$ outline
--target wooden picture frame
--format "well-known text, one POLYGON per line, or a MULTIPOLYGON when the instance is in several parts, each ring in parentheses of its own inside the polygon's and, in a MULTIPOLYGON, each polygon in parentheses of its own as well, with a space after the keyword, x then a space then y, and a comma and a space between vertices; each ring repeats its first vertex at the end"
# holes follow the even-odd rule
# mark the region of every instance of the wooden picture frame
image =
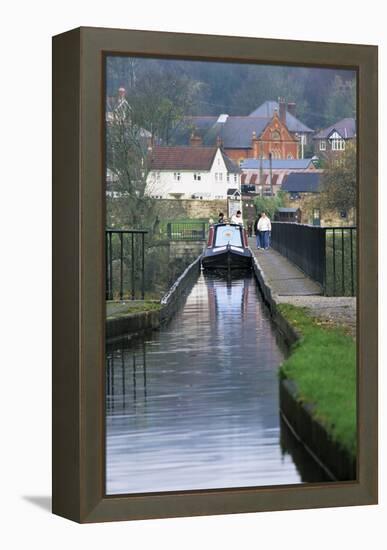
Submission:
POLYGON ((78 522, 92 522, 249 512, 373 504, 377 503, 378 474, 377 363, 377 139, 377 47, 373 46, 293 41, 94 28, 80 28, 53 37, 53 274, 54 288, 53 311, 53 513, 78 522), (289 485, 271 487, 172 492, 127 496, 104 496, 104 456, 103 391, 105 324, 104 291, 104 217, 103 136, 104 117, 103 92, 103 61, 107 52, 162 57, 321 67, 350 68, 357 71, 358 93, 358 235, 358 327, 357 348, 358 370, 358 477, 355 482, 289 485))

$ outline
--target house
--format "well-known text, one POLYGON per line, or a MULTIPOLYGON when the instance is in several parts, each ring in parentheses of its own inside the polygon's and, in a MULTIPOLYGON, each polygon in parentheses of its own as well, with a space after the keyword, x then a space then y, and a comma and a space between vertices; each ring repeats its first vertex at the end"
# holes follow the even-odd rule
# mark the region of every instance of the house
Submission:
POLYGON ((344 118, 333 125, 321 130, 313 136, 315 155, 325 158, 331 153, 338 154, 343 151, 344 151, 348 142, 353 142, 356 138, 356 120, 353 118, 344 118))
POLYGON ((327 226, 341 226, 350 225, 355 222, 355 211, 329 211, 324 208, 320 196, 323 184, 321 171, 314 172, 302 173, 293 172, 287 176, 282 185, 282 190, 286 192, 286 207, 295 208, 300 210, 300 220, 302 217, 302 222, 307 224, 327 226))
POLYGON ((299 208, 285 207, 278 207, 274 215, 274 221, 288 222, 297 223, 301 223, 301 211, 299 208))
POLYGON ((193 199, 226 199, 231 189, 235 193, 240 191, 240 169, 219 147, 185 146, 168 147, 156 146, 150 150, 148 159, 149 167, 146 190, 147 194, 156 198, 193 199))
POLYGON ((316 225, 321 225, 321 211, 319 199, 319 195, 321 191, 321 173, 314 172, 308 173, 290 173, 285 179, 282 185, 282 190, 287 193, 287 200, 288 206, 298 210, 300 219, 305 223, 316 225))
MULTIPOLYGON (((190 145, 221 145, 230 158, 239 163, 248 158, 259 158, 268 159, 271 153, 272 159, 295 159, 302 158, 307 136, 312 135, 313 131, 301 122, 292 114, 288 111, 285 103, 282 99, 279 103, 272 101, 266 102, 248 116, 230 116, 224 113, 217 117, 212 116, 186 117, 185 127, 191 129, 190 145)), ((179 139, 185 139, 181 135, 179 139)))
POLYGON ((322 172, 316 169, 314 159, 311 158, 307 159, 286 159, 282 160, 274 159, 272 161, 264 159, 247 159, 241 165, 242 172, 241 181, 241 188, 243 193, 253 193, 267 195, 271 195, 271 182, 273 189, 273 194, 276 194, 280 189, 285 177, 291 173, 296 172, 322 172))
POLYGON ((295 138, 299 140, 300 146, 300 151, 299 158, 304 158, 304 147, 310 143, 311 143, 314 131, 296 118, 296 103, 292 102, 286 103, 284 99, 279 99, 279 102, 270 100, 266 101, 251 113, 249 116, 258 117, 272 117, 275 111, 279 112, 280 119, 282 115, 285 119, 285 123, 289 131, 295 138))

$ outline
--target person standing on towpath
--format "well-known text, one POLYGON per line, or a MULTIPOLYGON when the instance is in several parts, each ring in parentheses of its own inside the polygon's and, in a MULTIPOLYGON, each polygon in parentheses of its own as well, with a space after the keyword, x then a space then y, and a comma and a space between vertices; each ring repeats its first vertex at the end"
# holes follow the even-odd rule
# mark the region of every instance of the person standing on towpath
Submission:
POLYGON ((269 247, 269 242, 271 230, 271 223, 269 218, 267 217, 265 212, 262 213, 257 225, 258 234, 260 239, 260 245, 263 249, 267 250, 269 247))

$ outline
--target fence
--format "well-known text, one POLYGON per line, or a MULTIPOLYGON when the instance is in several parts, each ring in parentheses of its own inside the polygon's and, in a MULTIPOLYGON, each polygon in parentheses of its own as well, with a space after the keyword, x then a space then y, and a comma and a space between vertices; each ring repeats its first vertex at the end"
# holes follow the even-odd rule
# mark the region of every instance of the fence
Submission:
POLYGON ((356 262, 357 256, 356 249, 357 231, 356 227, 319 227, 293 223, 281 222, 272 222, 271 246, 296 265, 306 274, 319 283, 322 287, 325 295, 336 296, 352 296, 356 294, 357 283, 356 262))
POLYGON ((138 288, 142 300, 145 295, 145 246, 144 242, 145 238, 146 230, 115 230, 109 229, 105 231, 105 251, 106 259, 105 263, 106 277, 106 300, 112 300, 117 296, 121 300, 126 296, 134 300, 138 288))
POLYGON ((208 228, 208 223, 204 222, 168 222, 166 226, 166 232, 168 240, 178 241, 182 240, 189 241, 198 241, 205 240, 208 228))

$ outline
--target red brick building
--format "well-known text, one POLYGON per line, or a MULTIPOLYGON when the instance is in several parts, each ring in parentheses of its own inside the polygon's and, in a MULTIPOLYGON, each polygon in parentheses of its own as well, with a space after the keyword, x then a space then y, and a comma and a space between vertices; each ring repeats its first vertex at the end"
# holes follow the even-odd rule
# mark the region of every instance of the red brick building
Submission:
POLYGON ((312 133, 312 131, 295 118, 292 114, 287 111, 287 105, 283 100, 277 104, 273 102, 267 102, 248 116, 231 116, 224 114, 217 117, 191 117, 190 122, 192 130, 190 141, 191 146, 204 144, 221 146, 229 157, 239 163, 247 159, 268 159, 271 153, 272 159, 297 159, 302 157, 302 141, 308 133, 312 133))

